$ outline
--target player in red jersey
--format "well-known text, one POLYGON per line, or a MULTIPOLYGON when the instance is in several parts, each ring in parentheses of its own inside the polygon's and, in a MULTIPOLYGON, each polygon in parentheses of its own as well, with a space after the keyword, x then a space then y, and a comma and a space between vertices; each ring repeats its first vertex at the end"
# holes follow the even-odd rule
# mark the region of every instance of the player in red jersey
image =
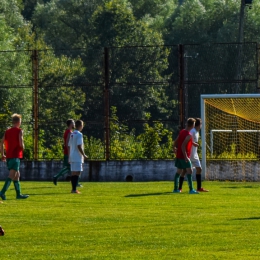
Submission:
POLYGON ((175 141, 173 145, 178 144, 178 147, 176 156, 175 165, 177 168, 177 170, 174 181, 174 188, 173 193, 178 193, 182 192, 178 189, 180 176, 185 169, 186 169, 187 177, 190 191, 188 192, 191 194, 198 194, 198 192, 193 188, 192 175, 192 167, 190 159, 191 150, 193 142, 192 137, 190 133, 191 129, 193 129, 195 125, 195 119, 191 118, 189 118, 186 124, 186 128, 180 131, 179 135, 175 141))
POLYGON ((21 189, 19 180, 20 174, 19 170, 20 164, 20 160, 23 156, 24 145, 23 136, 23 132, 20 127, 21 123, 21 115, 17 114, 12 114, 12 122, 13 126, 7 130, 6 130, 1 142, 0 148, 2 156, 2 160, 7 162, 7 166, 9 171, 9 175, 5 182, 5 183, 0 193, 1 200, 6 200, 5 192, 7 191, 12 181, 13 181, 16 192, 16 199, 25 199, 29 197, 29 195, 25 195, 21 194, 21 189), (4 147, 6 151, 6 155, 5 156, 4 147))
MULTIPOLYGON (((195 126, 190 132, 191 136, 192 134, 193 144, 190 157, 190 158, 192 165, 192 166, 196 168, 196 173, 197 187, 197 191, 202 192, 209 192, 209 190, 203 188, 202 186, 201 173, 202 169, 198 153, 198 149, 199 143, 198 144, 199 136, 199 132, 201 128, 202 124, 202 120, 199 118, 195 118, 196 122, 195 121, 195 126)), ((179 184, 179 190, 182 191, 182 184, 183 184, 186 172, 184 169, 180 177, 179 184)))
POLYGON ((63 137, 64 145, 63 144, 64 149, 64 153, 63 168, 60 172, 53 177, 53 182, 56 186, 57 185, 57 181, 59 177, 63 176, 66 174, 71 174, 69 161, 68 160, 68 145, 71 133, 72 133, 72 131, 75 127, 75 123, 73 119, 68 119, 66 123, 67 124, 67 128, 64 133, 63 137))

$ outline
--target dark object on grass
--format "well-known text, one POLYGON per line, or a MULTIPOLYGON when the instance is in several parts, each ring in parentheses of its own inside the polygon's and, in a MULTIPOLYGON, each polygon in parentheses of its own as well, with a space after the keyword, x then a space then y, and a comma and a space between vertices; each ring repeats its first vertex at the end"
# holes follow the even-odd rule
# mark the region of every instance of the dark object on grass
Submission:
POLYGON ((128 182, 132 182, 133 180, 133 176, 131 175, 127 175, 125 179, 127 183, 128 182))

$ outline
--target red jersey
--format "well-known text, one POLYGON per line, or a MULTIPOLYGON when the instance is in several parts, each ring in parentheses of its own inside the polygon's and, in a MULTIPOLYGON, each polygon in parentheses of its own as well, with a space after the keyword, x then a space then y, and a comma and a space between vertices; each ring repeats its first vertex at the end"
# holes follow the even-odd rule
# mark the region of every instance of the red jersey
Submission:
POLYGON ((4 138, 4 142, 6 153, 6 157, 7 159, 18 158, 22 158, 23 156, 23 148, 20 146, 19 137, 22 130, 21 129, 16 127, 9 128, 11 129, 6 130, 4 138))
POLYGON ((192 145, 192 138, 191 134, 186 130, 184 129, 180 131, 178 141, 178 146, 176 158, 181 159, 185 159, 185 158, 182 151, 181 147, 183 143, 186 138, 186 137, 190 135, 191 137, 186 146, 186 152, 189 159, 190 157, 192 145))
POLYGON ((72 133, 72 131, 68 129, 64 132, 63 138, 64 140, 64 155, 68 155, 68 150, 66 144, 68 135, 72 133))

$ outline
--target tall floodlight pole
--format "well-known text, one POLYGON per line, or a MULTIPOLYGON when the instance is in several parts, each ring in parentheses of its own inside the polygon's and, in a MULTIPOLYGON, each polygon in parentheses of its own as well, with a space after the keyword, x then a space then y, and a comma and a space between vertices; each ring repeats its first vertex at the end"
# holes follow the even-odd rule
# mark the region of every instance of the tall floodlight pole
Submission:
POLYGON ((240 10, 239 23, 239 28, 238 43, 242 43, 244 39, 244 26, 245 10, 245 0, 241 0, 240 10))
POLYGON ((238 47, 237 68, 237 78, 238 82, 236 88, 236 93, 239 93, 240 87, 240 82, 239 82, 242 78, 241 72, 242 70, 242 65, 243 51, 244 33, 244 29, 245 13, 245 9, 246 5, 249 5, 249 9, 253 1, 254 0, 241 0, 240 8, 239 23, 239 28, 238 37, 237 41, 239 45, 238 47))
MULTIPOLYGON (((238 48, 237 66, 237 80, 239 81, 241 80, 242 62, 242 45, 244 38, 244 26, 245 8, 245 0, 241 0, 240 10, 239 21, 239 28, 238 39, 237 41, 239 45, 238 48)), ((240 88, 240 84, 238 81, 236 88, 236 93, 239 93, 240 88)))

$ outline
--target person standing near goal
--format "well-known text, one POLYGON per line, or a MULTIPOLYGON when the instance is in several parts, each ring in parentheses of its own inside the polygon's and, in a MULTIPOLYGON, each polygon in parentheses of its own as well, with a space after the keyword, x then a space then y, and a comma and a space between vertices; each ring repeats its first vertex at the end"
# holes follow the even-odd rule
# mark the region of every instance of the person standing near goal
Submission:
MULTIPOLYGON (((209 190, 204 189, 202 186, 202 182, 201 175, 202 169, 200 161, 198 154, 198 149, 199 143, 198 145, 199 136, 199 132, 201 128, 202 124, 202 120, 199 118, 195 118, 196 122, 195 123, 195 127, 189 132, 191 133, 193 142, 190 159, 192 164, 193 165, 191 166, 196 168, 196 175, 197 187, 197 191, 202 192, 208 192, 209 190)), ((185 170, 184 170, 180 177, 179 188, 180 191, 182 191, 182 187, 184 180, 185 174, 186 174, 185 170)))
POLYGON ((6 130, 1 142, 0 147, 0 151, 2 155, 2 160, 7 162, 7 166, 9 171, 9 175, 5 182, 5 183, 0 193, 1 200, 6 200, 6 196, 5 194, 9 187, 12 181, 13 181, 16 193, 16 199, 25 199, 29 197, 29 195, 25 195, 21 194, 21 190, 19 178, 20 178, 20 174, 19 170, 20 164, 20 159, 23 158, 24 143, 23 138, 23 132, 21 128, 20 129, 21 123, 21 115, 17 114, 12 114, 12 127, 6 130), (6 155, 5 156, 4 147, 6 151, 6 155))
POLYGON ((68 155, 68 145, 71 133, 72 133, 72 131, 75 127, 75 123, 73 119, 68 119, 66 123, 67 123, 67 128, 64 133, 63 138, 63 151, 64 155, 63 160, 63 167, 61 171, 57 174, 53 176, 53 181, 54 185, 57 185, 58 178, 65 175, 66 174, 70 174, 70 167, 68 155))
POLYGON ((173 193, 178 193, 182 192, 178 189, 180 176, 182 174, 184 170, 186 170, 189 188, 189 193, 192 194, 198 194, 200 193, 193 189, 192 174, 192 166, 190 158, 191 150, 193 141, 190 132, 195 126, 196 119, 192 118, 188 118, 185 129, 181 130, 177 138, 174 143, 174 144, 178 144, 177 154, 176 155, 175 166, 177 167, 177 171, 175 175, 174 182, 174 188, 173 193))
POLYGON ((85 159, 89 158, 85 155, 84 150, 83 136, 81 132, 83 128, 84 124, 82 120, 78 120, 75 122, 75 126, 76 130, 70 135, 70 139, 68 145, 69 158, 69 162, 71 166, 72 177, 71 178, 72 189, 71 193, 81 193, 76 189, 80 173, 83 171, 83 167, 84 159, 85 159))

